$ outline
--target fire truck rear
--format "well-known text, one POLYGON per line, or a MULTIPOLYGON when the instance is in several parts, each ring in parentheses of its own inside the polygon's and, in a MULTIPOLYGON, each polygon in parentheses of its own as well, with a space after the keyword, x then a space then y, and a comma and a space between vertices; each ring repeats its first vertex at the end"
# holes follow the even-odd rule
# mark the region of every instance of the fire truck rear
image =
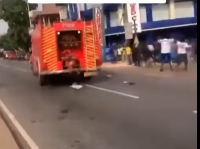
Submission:
POLYGON ((31 65, 31 69, 34 75, 38 77, 40 86, 48 85, 47 84, 51 75, 68 74, 73 74, 75 73, 80 75, 80 77, 90 78, 94 76, 98 75, 98 70, 102 64, 101 45, 97 37, 96 30, 96 26, 95 20, 86 22, 81 20, 75 21, 59 21, 59 15, 42 15, 38 16, 36 20, 37 22, 34 30, 32 33, 32 54, 30 60, 31 65))

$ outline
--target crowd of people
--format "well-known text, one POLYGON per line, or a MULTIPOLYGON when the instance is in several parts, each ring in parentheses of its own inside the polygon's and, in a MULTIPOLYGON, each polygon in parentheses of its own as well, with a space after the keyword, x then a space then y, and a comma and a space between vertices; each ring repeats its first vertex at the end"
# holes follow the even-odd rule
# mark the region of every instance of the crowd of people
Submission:
POLYGON ((178 66, 182 63, 186 64, 185 65, 185 70, 188 70, 188 60, 191 59, 197 59, 197 43, 195 42, 190 42, 182 38, 183 39, 176 39, 164 37, 165 38, 161 38, 155 42, 141 42, 137 45, 132 42, 134 41, 128 41, 124 46, 120 45, 113 44, 110 48, 109 53, 110 51, 110 55, 113 55, 111 59, 112 63, 119 61, 127 62, 128 66, 129 65, 141 66, 141 63, 144 62, 146 66, 149 66, 154 63, 159 63, 161 64, 160 71, 164 71, 164 64, 169 64, 170 67, 173 72, 173 68, 172 63, 176 63, 178 68, 178 66))

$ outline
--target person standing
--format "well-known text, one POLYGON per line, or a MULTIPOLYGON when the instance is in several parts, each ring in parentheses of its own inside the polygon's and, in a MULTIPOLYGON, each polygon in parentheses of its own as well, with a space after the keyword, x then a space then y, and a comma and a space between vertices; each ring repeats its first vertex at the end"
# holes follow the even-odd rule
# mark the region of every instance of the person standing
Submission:
POLYGON ((133 60, 132 59, 132 51, 129 45, 127 45, 125 49, 127 57, 128 65, 131 65, 133 60))
POLYGON ((179 40, 181 41, 177 41, 177 45, 178 49, 177 48, 178 54, 177 66, 181 66, 179 65, 183 62, 185 65, 185 69, 187 72, 188 68, 188 60, 187 49, 191 47, 187 42, 184 42, 184 40, 179 40))
POLYGON ((142 48, 140 47, 142 47, 140 42, 139 41, 138 37, 136 35, 132 40, 132 44, 131 42, 132 48, 132 58, 134 65, 139 67, 141 63, 140 64, 141 60, 141 54, 142 48))
POLYGON ((167 62, 170 66, 171 71, 173 71, 173 69, 171 61, 171 46, 174 41, 174 39, 170 39, 164 38, 165 39, 161 39, 157 41, 161 44, 161 66, 160 70, 161 72, 164 71, 164 63, 165 63, 167 62))

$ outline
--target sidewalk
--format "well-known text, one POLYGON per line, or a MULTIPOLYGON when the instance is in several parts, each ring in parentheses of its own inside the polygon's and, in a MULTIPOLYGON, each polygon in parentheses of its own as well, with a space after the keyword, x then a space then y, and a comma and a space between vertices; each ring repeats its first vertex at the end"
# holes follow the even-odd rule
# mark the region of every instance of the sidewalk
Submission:
POLYGON ((120 68, 125 67, 130 67, 133 65, 129 65, 125 62, 118 62, 116 63, 106 62, 102 64, 101 68, 117 68, 122 67, 120 68))
POLYGON ((17 145, 10 132, 3 120, 2 119, 0 115, 0 149, 19 149, 17 146, 17 145))
POLYGON ((147 77, 162 78, 168 78, 185 79, 194 79, 194 81, 197 77, 197 64, 191 63, 190 62, 188 72, 186 72, 184 71, 184 67, 182 66, 178 69, 176 69, 176 65, 174 65, 174 71, 170 71, 170 70, 169 66, 166 65, 165 67, 165 71, 164 72, 160 72, 160 64, 155 65, 157 66, 148 67, 150 68, 144 67, 136 67, 132 65, 131 66, 129 65, 125 67, 121 66, 119 65, 121 64, 116 64, 116 67, 112 66, 109 67, 109 65, 115 65, 115 64, 105 64, 107 65, 106 67, 102 67, 103 69, 104 70, 111 73, 117 74, 121 76, 128 76, 132 77, 135 75, 147 77), (119 68, 120 66, 120 70, 119 68))

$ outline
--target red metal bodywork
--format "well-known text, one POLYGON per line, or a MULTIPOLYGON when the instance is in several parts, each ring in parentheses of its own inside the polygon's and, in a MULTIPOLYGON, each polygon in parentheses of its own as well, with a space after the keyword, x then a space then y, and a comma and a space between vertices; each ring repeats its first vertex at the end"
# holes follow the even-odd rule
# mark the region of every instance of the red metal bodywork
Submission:
MULTIPOLYGON (((86 32, 85 28, 88 26, 93 26, 94 30, 94 36, 95 40, 94 45, 96 48, 95 47, 96 64, 96 68, 99 68, 102 64, 102 57, 100 41, 98 41, 97 34, 96 35, 97 30, 96 23, 95 21, 90 21, 86 22, 82 21, 66 21, 54 23, 53 26, 48 28, 44 26, 41 22, 41 20, 39 20, 34 31, 32 33, 32 54, 30 58, 30 61, 33 65, 34 67, 38 67, 34 69, 38 69, 39 73, 46 73, 61 72, 63 69, 61 58, 64 55, 62 55, 62 51, 64 51, 69 50, 71 54, 75 55, 79 60, 81 64, 81 68, 80 71, 90 71, 90 70, 87 65, 88 60, 86 56, 85 55, 86 42, 85 41, 87 37, 86 36, 86 32), (82 33, 81 39, 82 43, 81 42, 81 47, 76 49, 65 49, 67 48, 62 49, 58 49, 57 40, 57 33, 61 31, 65 31, 68 30, 72 30, 81 31, 82 33), (48 64, 48 68, 47 70, 47 66, 48 64)), ((95 69, 91 71, 95 71, 97 69, 95 69)))

